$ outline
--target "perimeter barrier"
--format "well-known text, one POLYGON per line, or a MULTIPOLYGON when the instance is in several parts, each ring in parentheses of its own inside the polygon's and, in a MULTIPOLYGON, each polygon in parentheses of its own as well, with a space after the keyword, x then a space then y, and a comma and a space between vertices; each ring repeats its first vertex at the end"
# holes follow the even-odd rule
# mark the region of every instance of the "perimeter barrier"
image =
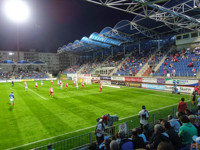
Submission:
MULTIPOLYGON (((55 150, 70 150, 68 149, 77 150, 87 150, 90 143, 95 142, 96 142, 96 137, 94 133, 94 131, 88 133, 76 136, 60 141, 53 143, 51 143, 51 144, 55 150)), ((139 119, 138 115, 134 115, 136 116, 131 117, 128 119, 124 120, 124 123, 121 119, 120 123, 116 123, 116 124, 108 128, 106 128, 106 132, 107 132, 109 137, 111 138, 120 130, 124 130, 128 137, 129 136, 130 138, 131 134, 131 130, 140 126, 139 119)), ((149 118, 148 123, 149 121, 149 126, 152 128, 155 123, 160 119, 167 119, 168 115, 172 115, 172 116, 176 117, 176 112, 177 106, 171 106, 171 107, 158 110, 150 112, 149 118)), ((188 106, 188 109, 193 112, 195 112, 197 111, 197 107, 191 104, 191 102, 187 102, 188 106)), ((49 145, 45 145, 34 149, 35 150, 47 150, 47 146, 49 145)))

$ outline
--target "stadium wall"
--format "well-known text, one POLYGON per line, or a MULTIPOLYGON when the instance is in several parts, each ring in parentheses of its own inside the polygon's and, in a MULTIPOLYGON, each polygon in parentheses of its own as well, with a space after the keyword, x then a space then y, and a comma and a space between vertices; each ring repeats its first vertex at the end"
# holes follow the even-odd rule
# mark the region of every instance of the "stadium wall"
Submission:
POLYGON ((15 82, 21 82, 30 81, 34 81, 47 80, 57 80, 57 78, 42 78, 38 79, 21 79, 7 80, 0 80, 0 83, 5 83, 14 81, 15 82))
MULTIPOLYGON (((89 74, 78 74, 77 77, 79 79, 83 79, 83 80, 87 79, 88 80, 90 79, 92 83, 100 83, 110 85, 116 85, 121 86, 134 87, 148 89, 157 90, 168 91, 172 91, 174 87, 174 83, 176 83, 178 88, 179 92, 187 93, 191 93, 191 89, 192 91, 194 88, 194 86, 199 86, 200 84, 200 80, 194 79, 185 79, 161 78, 156 78, 138 77, 125 77, 107 76, 101 76, 99 77, 93 76, 89 74)), ((73 79, 76 75, 74 74, 70 74, 66 76, 69 77, 69 76, 73 79)))

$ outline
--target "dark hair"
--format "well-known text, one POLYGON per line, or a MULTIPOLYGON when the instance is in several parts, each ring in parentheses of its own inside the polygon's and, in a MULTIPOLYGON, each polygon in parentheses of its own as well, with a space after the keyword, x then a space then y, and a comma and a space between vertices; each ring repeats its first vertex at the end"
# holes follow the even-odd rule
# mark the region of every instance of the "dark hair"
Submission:
POLYGON ((148 130, 149 128, 149 124, 147 124, 143 126, 144 131, 145 130, 148 130))
POLYGON ((142 134, 142 129, 140 128, 136 128, 136 130, 138 134, 142 134))
POLYGON ((160 124, 161 122, 165 120, 163 119, 159 119, 160 120, 158 120, 160 124))
POLYGON ((143 104, 142 109, 145 109, 145 106, 143 104))
POLYGON ((172 144, 170 143, 164 142, 160 142, 157 148, 157 150, 174 150, 174 148, 172 144))
POLYGON ((110 147, 111 139, 107 139, 105 142, 105 144, 106 150, 110 150, 110 147))
POLYGON ((194 114, 188 109, 185 110, 185 111, 188 116, 192 114, 194 114))
POLYGON ((165 122, 164 125, 165 129, 169 130, 171 127, 170 123, 169 122, 165 122))
POLYGON ((177 115, 178 119, 179 118, 184 115, 186 115, 184 113, 180 112, 178 112, 177 115))
POLYGON ((48 150, 49 149, 53 147, 53 146, 54 145, 50 144, 48 145, 47 146, 48 150))
POLYGON ((180 120, 182 123, 186 123, 190 122, 187 116, 183 115, 181 117, 180 115, 180 120))
POLYGON ((126 137, 125 132, 124 131, 120 131, 118 132, 119 138, 121 138, 122 139, 126 137))
POLYGON ((138 137, 138 133, 136 128, 133 128, 132 130, 132 134, 134 137, 138 137))
POLYGON ((115 135, 116 140, 117 138, 121 138, 119 137, 119 133, 118 131, 115 135))
POLYGON ((184 101, 186 99, 182 98, 181 97, 181 101, 184 101))
POLYGON ((168 115, 168 118, 172 119, 174 117, 172 115, 168 115))

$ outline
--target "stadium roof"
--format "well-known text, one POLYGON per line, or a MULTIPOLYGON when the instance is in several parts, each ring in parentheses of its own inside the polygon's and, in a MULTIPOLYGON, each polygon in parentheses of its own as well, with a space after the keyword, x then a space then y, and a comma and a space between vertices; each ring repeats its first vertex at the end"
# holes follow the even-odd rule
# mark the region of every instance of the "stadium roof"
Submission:
POLYGON ((45 62, 37 60, 38 61, 33 61, 32 64, 45 64, 45 62))
POLYGON ((21 60, 16 63, 21 64, 30 64, 30 62, 29 61, 21 60))
POLYGON ((119 22, 113 27, 105 27, 100 33, 94 32, 89 37, 83 37, 80 41, 78 40, 63 46, 58 49, 58 52, 68 51, 79 52, 86 52, 104 50, 109 49, 112 47, 116 47, 126 44, 137 42, 140 40, 149 39, 160 39, 167 35, 173 35, 193 31, 200 31, 200 4, 199 0, 86 0, 86 1, 101 5, 107 7, 122 11, 133 14, 133 20, 123 20, 119 22))
POLYGON ((5 64, 14 64, 14 62, 10 60, 3 60, 5 61, 1 61, 0 63, 5 64))

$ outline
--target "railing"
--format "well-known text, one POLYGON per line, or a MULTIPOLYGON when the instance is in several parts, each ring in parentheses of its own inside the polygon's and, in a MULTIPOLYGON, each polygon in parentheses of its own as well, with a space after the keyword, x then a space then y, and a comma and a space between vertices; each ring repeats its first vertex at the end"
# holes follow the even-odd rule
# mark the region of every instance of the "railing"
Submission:
POLYGON ((171 77, 169 78, 178 77, 185 77, 194 78, 195 79, 200 77, 200 72, 198 71, 197 73, 193 73, 193 76, 192 74, 187 72, 185 74, 178 72, 177 74, 176 72, 174 76, 173 73, 167 73, 165 76, 163 71, 162 75, 157 75, 158 73, 157 74, 155 73, 154 72, 153 77, 171 77), (167 75, 168 74, 170 75, 167 75))
MULTIPOLYGON (((55 150, 68 150, 70 149, 77 150, 79 149, 84 150, 88 149, 88 145, 91 143, 96 141, 96 137, 94 133, 95 132, 91 132, 89 133, 88 133, 77 136, 60 141, 56 142, 51 144, 55 150)), ((119 125, 124 124, 126 125, 127 129, 127 135, 130 136, 131 136, 131 131, 132 129, 140 126, 138 115, 136 115, 131 118, 131 120, 129 119, 128 118, 126 122, 120 121, 120 123, 118 123, 112 126, 113 127, 106 128, 106 133, 108 133, 108 136, 112 137, 113 136, 119 131, 119 125)), ((173 106, 166 109, 158 109, 152 113, 150 111, 150 116, 148 121, 151 127, 160 119, 167 119, 168 115, 171 115, 175 117, 176 113, 176 110, 177 106, 173 106)), ((193 111, 197 111, 197 107, 192 105, 191 106, 191 102, 188 102, 188 109, 193 111)), ((47 150, 47 145, 33 149, 36 150, 47 150)))

